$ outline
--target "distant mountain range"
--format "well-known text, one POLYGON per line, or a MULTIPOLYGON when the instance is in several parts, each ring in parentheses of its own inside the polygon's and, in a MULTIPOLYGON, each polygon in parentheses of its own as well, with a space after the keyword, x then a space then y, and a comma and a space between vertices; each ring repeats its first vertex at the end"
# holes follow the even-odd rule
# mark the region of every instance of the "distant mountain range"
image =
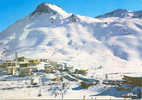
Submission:
POLYGON ((95 18, 104 18, 113 17, 126 18, 142 18, 142 10, 133 12, 129 11, 125 9, 117 9, 113 11, 105 14, 103 15, 98 16, 95 18))

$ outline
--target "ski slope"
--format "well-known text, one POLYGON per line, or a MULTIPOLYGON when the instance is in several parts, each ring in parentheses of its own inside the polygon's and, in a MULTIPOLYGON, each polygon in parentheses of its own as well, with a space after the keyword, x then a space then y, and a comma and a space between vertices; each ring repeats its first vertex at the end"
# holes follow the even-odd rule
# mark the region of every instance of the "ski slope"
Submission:
MULTIPOLYGON (((19 56, 23 56, 31 58, 47 58, 54 61, 62 62, 66 62, 78 68, 89 69, 89 73, 94 73, 92 69, 98 67, 102 65, 103 73, 120 72, 140 72, 142 61, 141 63, 142 57, 142 47, 141 43, 142 39, 142 20, 140 17, 122 16, 118 16, 121 12, 121 15, 133 15, 134 12, 125 11, 117 10, 113 12, 117 15, 116 17, 110 13, 108 16, 93 18, 85 16, 76 15, 68 13, 61 8, 55 5, 47 3, 42 3, 30 14, 24 18, 18 21, 14 24, 10 26, 2 32, 0 34, 0 40, 1 52, 3 52, 5 47, 7 50, 6 55, 10 57, 16 52, 18 52, 19 56)), ((135 16, 141 13, 135 13, 135 16)))

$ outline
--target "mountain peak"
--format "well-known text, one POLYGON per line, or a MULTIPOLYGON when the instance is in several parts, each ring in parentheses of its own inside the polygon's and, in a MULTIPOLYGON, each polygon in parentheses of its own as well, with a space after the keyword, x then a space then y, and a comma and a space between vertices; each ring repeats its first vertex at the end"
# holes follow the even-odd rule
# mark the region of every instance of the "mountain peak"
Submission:
POLYGON ((32 14, 33 15, 38 14, 39 15, 43 13, 53 14, 57 14, 57 13, 61 15, 66 15, 67 13, 59 7, 56 5, 50 3, 44 2, 40 4, 39 4, 36 9, 32 14))
POLYGON ((118 8, 120 9, 116 9, 112 12, 129 12, 129 11, 125 9, 122 9, 118 8))
POLYGON ((103 15, 98 16, 95 18, 101 18, 114 17, 124 18, 125 17, 132 17, 133 16, 133 12, 131 12, 125 9, 117 9, 115 10, 114 10, 110 12, 103 15))

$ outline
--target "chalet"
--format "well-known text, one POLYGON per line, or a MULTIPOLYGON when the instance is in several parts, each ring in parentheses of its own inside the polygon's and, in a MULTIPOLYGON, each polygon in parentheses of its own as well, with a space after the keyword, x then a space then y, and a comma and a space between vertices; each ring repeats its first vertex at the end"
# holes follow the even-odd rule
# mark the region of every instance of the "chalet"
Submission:
POLYGON ((0 65, 0 72, 2 72, 6 71, 6 68, 5 67, 0 65))
POLYGON ((37 60, 29 59, 28 59, 24 57, 20 57, 18 58, 19 70, 19 76, 24 77, 24 76, 28 76, 32 75, 32 72, 36 72, 37 70, 37 69, 36 65, 40 64, 40 60, 35 59, 37 60))
POLYGON ((32 74, 32 68, 30 67, 22 67, 21 69, 20 67, 19 76, 22 77, 27 76, 31 76, 32 74))
POLYGON ((142 77, 136 77, 126 76, 124 75, 123 79, 125 82, 125 84, 134 85, 132 86, 137 86, 141 87, 142 85, 142 77))
POLYGON ((25 56, 19 57, 18 58, 16 54, 16 59, 12 60, 7 60, 0 65, 0 67, 4 67, 7 72, 7 74, 12 75, 19 74, 19 76, 25 76, 33 74, 32 73, 33 70, 34 72, 37 71, 37 64, 38 66, 40 64, 40 60, 36 59, 32 60, 34 59, 30 59, 23 57, 25 56))
POLYGON ((57 71, 54 71, 58 69, 57 68, 51 65, 45 65, 44 68, 45 68, 45 72, 48 73, 53 73, 57 71))
POLYGON ((37 71, 37 67, 34 66, 37 64, 32 64, 28 62, 19 62, 19 67, 20 65, 19 70, 19 76, 24 77, 24 76, 28 76, 32 75, 32 72, 36 72, 37 71))
POLYGON ((4 68, 5 70, 5 65, 3 64, 3 60, 0 64, 0 73, 4 68))
POLYGON ((24 57, 18 57, 17 60, 19 62, 28 62, 30 60, 24 57))
POLYGON ((18 61, 20 68, 25 67, 26 67, 30 66, 29 62, 19 62, 18 61))
POLYGON ((17 75, 18 73, 18 68, 15 66, 10 66, 12 67, 7 67, 7 74, 10 75, 17 75))
POLYGON ((94 79, 89 79, 83 78, 81 80, 83 81, 80 82, 80 86, 86 89, 87 88, 89 88, 91 86, 96 85, 100 82, 99 81, 94 79))
POLYGON ((34 66, 40 64, 40 60, 36 59, 34 60, 29 60, 29 64, 32 66, 34 66))
POLYGON ((10 65, 5 63, 5 65, 3 61, 0 63, 0 72, 6 72, 7 74, 7 69, 6 65, 10 65))
POLYGON ((7 74, 10 75, 14 75, 18 74, 18 72, 17 63, 15 61, 11 60, 9 60, 5 61, 2 65, 6 70, 7 74))
POLYGON ((91 82, 81 82, 80 85, 82 88, 86 89, 90 87, 91 86, 96 85, 91 82))
POLYGON ((12 66, 16 66, 16 65, 15 61, 9 60, 5 61, 3 64, 3 66, 8 67, 12 66))
POLYGON ((29 65, 26 59, 25 61, 23 57, 18 59, 19 62, 13 61, 11 60, 7 60, 6 63, 5 61, 3 65, 6 67, 7 73, 9 75, 14 75, 19 73, 18 70, 19 72, 18 67, 19 66, 21 68, 25 67, 29 67, 27 66, 29 65))
POLYGON ((74 73, 76 74, 80 74, 85 75, 88 73, 88 69, 84 70, 80 70, 76 69, 74 73))
POLYGON ((32 72, 37 72, 37 67, 31 66, 30 65, 25 63, 26 64, 20 64, 19 71, 19 76, 23 77, 26 76, 31 76, 32 74, 32 72), (21 67, 21 65, 22 65, 22 66, 21 67))

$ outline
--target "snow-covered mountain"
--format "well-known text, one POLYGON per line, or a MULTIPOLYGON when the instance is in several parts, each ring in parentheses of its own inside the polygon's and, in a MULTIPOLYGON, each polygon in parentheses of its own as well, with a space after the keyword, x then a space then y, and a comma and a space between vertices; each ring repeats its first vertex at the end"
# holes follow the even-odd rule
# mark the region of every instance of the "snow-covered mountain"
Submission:
POLYGON ((142 44, 141 46, 142 38, 142 19, 140 19, 141 15, 142 15, 141 11, 134 12, 130 12, 126 10, 122 10, 120 9, 95 18, 87 17, 73 14, 65 12, 64 10, 57 6, 52 4, 46 3, 42 3, 37 7, 35 11, 28 16, 18 21, 14 24, 8 27, 7 29, 0 33, 0 39, 1 53, 7 47, 9 54, 14 54, 14 52, 18 52, 19 55, 23 55, 29 57, 35 58, 36 57, 40 58, 42 57, 54 60, 63 61, 72 64, 77 67, 88 68, 91 73, 91 69, 99 66, 103 66, 105 72, 140 71, 142 63, 142 44))
POLYGON ((117 9, 113 11, 105 14, 103 15, 98 16, 95 18, 104 18, 113 17, 126 18, 142 18, 142 10, 138 11, 136 11, 132 12, 125 9, 117 9))

